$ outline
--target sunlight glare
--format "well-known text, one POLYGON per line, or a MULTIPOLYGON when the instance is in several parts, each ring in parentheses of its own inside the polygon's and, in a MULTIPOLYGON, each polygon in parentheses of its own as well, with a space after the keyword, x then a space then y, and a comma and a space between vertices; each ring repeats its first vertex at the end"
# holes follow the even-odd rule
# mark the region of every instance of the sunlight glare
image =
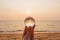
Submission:
POLYGON ((27 10, 26 14, 30 14, 30 11, 27 10))

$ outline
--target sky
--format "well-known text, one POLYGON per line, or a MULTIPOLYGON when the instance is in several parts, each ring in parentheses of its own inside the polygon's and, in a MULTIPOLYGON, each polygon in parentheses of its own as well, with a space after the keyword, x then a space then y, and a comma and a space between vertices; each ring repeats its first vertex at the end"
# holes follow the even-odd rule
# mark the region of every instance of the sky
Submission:
POLYGON ((24 20, 25 18, 30 16, 36 19, 37 20, 60 20, 60 0, 0 0, 0 20, 24 20))

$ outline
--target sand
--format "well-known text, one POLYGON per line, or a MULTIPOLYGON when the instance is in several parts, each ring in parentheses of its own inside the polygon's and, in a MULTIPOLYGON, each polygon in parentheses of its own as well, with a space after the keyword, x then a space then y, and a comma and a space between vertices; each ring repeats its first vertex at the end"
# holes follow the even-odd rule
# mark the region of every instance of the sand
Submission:
MULTIPOLYGON (((60 40, 60 32, 35 32, 34 36, 34 40, 60 40)), ((22 34, 24 33, 6 33, 8 34, 4 33, 5 34, 1 33, 0 36, 0 40, 23 40, 22 34)))

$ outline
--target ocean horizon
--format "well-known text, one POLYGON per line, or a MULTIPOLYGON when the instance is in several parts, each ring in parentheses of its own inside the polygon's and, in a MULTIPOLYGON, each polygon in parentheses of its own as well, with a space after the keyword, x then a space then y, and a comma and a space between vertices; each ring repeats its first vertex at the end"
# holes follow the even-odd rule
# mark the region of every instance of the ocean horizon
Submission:
MULTIPOLYGON (((35 33, 36 32, 60 32, 60 20, 41 20, 43 21, 39 20, 41 21, 36 21, 35 33)), ((0 32, 17 32, 18 31, 19 32, 24 30, 25 26, 24 25, 24 21, 20 21, 22 20, 17 21, 15 20, 16 21, 12 20, 8 21, 10 20, 7 21, 3 20, 2 22, 0 19, 0 32)))

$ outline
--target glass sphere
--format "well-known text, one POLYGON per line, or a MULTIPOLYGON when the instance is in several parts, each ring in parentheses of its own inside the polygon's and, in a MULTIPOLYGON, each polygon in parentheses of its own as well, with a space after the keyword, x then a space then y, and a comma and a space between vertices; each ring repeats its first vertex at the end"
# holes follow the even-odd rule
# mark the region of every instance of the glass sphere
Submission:
POLYGON ((25 26, 29 27, 33 27, 35 25, 35 21, 34 18, 30 17, 27 17, 24 22, 25 26))

